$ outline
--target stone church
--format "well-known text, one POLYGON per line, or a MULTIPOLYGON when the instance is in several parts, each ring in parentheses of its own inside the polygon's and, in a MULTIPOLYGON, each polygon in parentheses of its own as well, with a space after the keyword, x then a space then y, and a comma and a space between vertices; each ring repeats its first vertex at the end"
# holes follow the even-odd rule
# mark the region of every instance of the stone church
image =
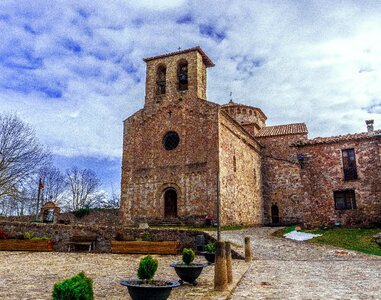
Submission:
POLYGON ((306 124, 300 123, 266 127, 266 116, 260 108, 229 102, 223 106, 206 100, 207 68, 215 66, 211 60, 200 47, 188 49, 144 59, 146 65, 146 91, 144 108, 138 111, 124 121, 120 219, 124 225, 129 225, 144 222, 151 224, 204 224, 206 216, 215 220, 220 206, 221 225, 304 224, 308 226, 333 225, 355 225, 370 226, 381 223, 381 130, 373 130, 373 120, 367 121, 368 132, 333 137, 309 139, 306 124))

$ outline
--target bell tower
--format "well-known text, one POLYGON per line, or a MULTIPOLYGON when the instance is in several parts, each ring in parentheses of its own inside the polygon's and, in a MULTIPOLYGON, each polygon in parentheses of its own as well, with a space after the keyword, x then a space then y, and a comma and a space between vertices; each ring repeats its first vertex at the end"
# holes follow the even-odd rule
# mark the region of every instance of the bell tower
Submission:
POLYGON ((173 102, 184 101, 191 98, 197 98, 206 100, 206 68, 215 66, 212 62, 199 46, 188 49, 144 59, 147 65, 146 70, 146 81, 145 110, 154 111, 159 107, 173 102))

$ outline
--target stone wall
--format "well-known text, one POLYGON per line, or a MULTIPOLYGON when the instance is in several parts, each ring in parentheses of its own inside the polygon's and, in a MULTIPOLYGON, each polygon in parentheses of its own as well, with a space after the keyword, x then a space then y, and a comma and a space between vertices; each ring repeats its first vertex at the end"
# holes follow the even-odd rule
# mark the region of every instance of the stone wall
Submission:
MULTIPOLYGON (((0 229, 4 231, 9 237, 17 237, 25 232, 29 232, 39 237, 46 236, 50 237, 55 241, 54 246, 54 251, 68 251, 67 243, 73 235, 88 236, 96 236, 96 247, 95 252, 104 253, 111 253, 111 241, 116 239, 117 234, 124 237, 128 240, 134 240, 138 238, 142 238, 146 232, 149 232, 153 241, 180 241, 180 249, 187 247, 196 250, 196 235, 204 235, 205 243, 214 242, 217 240, 205 232, 193 230, 161 229, 137 229, 119 226, 120 227, 108 226, 95 226, 73 225, 30 223, 0 221, 0 229)), ((233 250, 233 258, 241 258, 243 257, 233 250)))
MULTIPOLYGON (((119 215, 119 209, 91 209, 88 214, 81 218, 77 218, 73 213, 69 212, 59 213, 57 219, 57 223, 73 224, 94 225, 116 226, 120 224, 119 215)), ((12 216, 0 218, 0 221, 19 222, 30 222, 36 219, 35 215, 27 215, 23 216, 12 216)))
POLYGON ((88 225, 97 225, 112 226, 116 226, 120 225, 119 213, 119 209, 91 209, 90 212, 81 218, 76 217, 73 213, 70 212, 60 213, 57 218, 57 223, 81 224, 88 225))
POLYGON ((381 225, 381 147, 380 138, 371 139, 340 141, 324 144, 316 144, 301 146, 296 149, 308 157, 301 171, 303 184, 309 200, 305 202, 303 208, 305 225, 311 227, 315 226, 332 225, 338 222, 345 226, 368 226, 381 225), (358 179, 346 181, 344 179, 342 159, 342 150, 352 148, 355 150, 358 179), (335 210, 334 195, 334 191, 346 190, 351 189, 355 190, 356 205, 357 209, 339 210, 335 210))
POLYGON ((229 103, 222 106, 222 109, 227 113, 239 124, 248 132, 253 136, 255 136, 261 128, 265 127, 265 122, 267 118, 261 110, 255 107, 239 104, 233 102, 229 102, 229 103))
POLYGON ((261 171, 260 148, 259 143, 244 130, 231 118, 226 113, 221 112, 220 116, 219 133, 219 139, 220 187, 221 215, 221 225, 236 225, 240 224, 247 225, 253 225, 262 224, 262 214, 261 171))
POLYGON ((123 224, 132 224, 143 221, 154 223, 164 218, 164 193, 169 187, 177 191, 177 211, 179 219, 185 222, 198 223, 202 222, 209 213, 215 211, 216 187, 216 176, 218 165, 218 106, 207 101, 196 99, 187 99, 189 100, 166 105, 152 115, 142 111, 126 120, 125 124, 122 169, 121 217, 123 224), (176 131, 181 139, 179 144, 174 150, 166 150, 163 145, 163 136, 170 131, 176 131))
POLYGON ((264 212, 264 224, 272 224, 271 207, 275 204, 279 210, 279 223, 284 225, 291 224, 295 224, 303 222, 303 210, 301 209, 308 201, 303 188, 300 176, 300 167, 296 158, 297 150, 289 145, 294 142, 307 139, 306 134, 292 134, 279 136, 259 137, 257 138, 263 147, 262 152, 262 162, 263 166, 262 170, 263 184, 264 212))
POLYGON ((184 101, 191 99, 206 99, 206 66, 200 53, 196 50, 188 52, 182 53, 147 61, 146 76, 146 85, 145 110, 150 113, 170 103, 176 102, 180 99, 184 101), (178 64, 185 61, 188 63, 188 89, 183 91, 178 90, 178 64), (166 83, 165 94, 157 95, 156 91, 157 73, 159 67, 166 67, 166 83))

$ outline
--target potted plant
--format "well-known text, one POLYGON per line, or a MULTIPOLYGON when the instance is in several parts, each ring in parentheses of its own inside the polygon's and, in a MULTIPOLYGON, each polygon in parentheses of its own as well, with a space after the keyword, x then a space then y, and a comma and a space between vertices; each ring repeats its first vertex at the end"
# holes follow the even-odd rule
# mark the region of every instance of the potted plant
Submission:
POLYGON ((216 244, 214 243, 209 243, 205 246, 205 250, 207 251, 202 252, 205 258, 208 262, 210 264, 215 262, 215 258, 216 244))
POLYGON ((177 263, 171 264, 171 267, 173 267, 180 278, 179 282, 180 282, 182 285, 184 281, 193 284, 194 286, 198 284, 196 280, 200 275, 204 267, 205 267, 209 265, 205 263, 193 263, 194 257, 195 259, 195 254, 193 250, 192 249, 184 248, 182 252, 182 261, 181 263, 177 263))
POLYGON ((139 267, 137 273, 138 279, 130 279, 121 281, 120 284, 127 287, 129 293, 132 300, 164 300, 168 298, 171 292, 172 288, 176 287, 180 285, 178 281, 158 280, 153 280, 156 271, 158 266, 158 260, 153 258, 149 255, 144 257, 140 261, 139 267))

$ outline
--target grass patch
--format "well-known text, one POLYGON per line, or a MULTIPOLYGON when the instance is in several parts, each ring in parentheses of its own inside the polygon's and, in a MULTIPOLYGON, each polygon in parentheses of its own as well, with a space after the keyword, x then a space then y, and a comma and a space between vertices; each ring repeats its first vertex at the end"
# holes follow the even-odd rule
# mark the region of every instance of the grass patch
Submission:
POLYGON ((322 234, 322 236, 313 238, 308 242, 315 243, 321 243, 330 245, 350 250, 360 251, 361 252, 381 256, 381 247, 374 241, 373 236, 380 232, 381 232, 380 228, 371 229, 351 228, 340 228, 338 229, 328 229, 306 230, 303 231, 306 232, 316 234, 322 234))

